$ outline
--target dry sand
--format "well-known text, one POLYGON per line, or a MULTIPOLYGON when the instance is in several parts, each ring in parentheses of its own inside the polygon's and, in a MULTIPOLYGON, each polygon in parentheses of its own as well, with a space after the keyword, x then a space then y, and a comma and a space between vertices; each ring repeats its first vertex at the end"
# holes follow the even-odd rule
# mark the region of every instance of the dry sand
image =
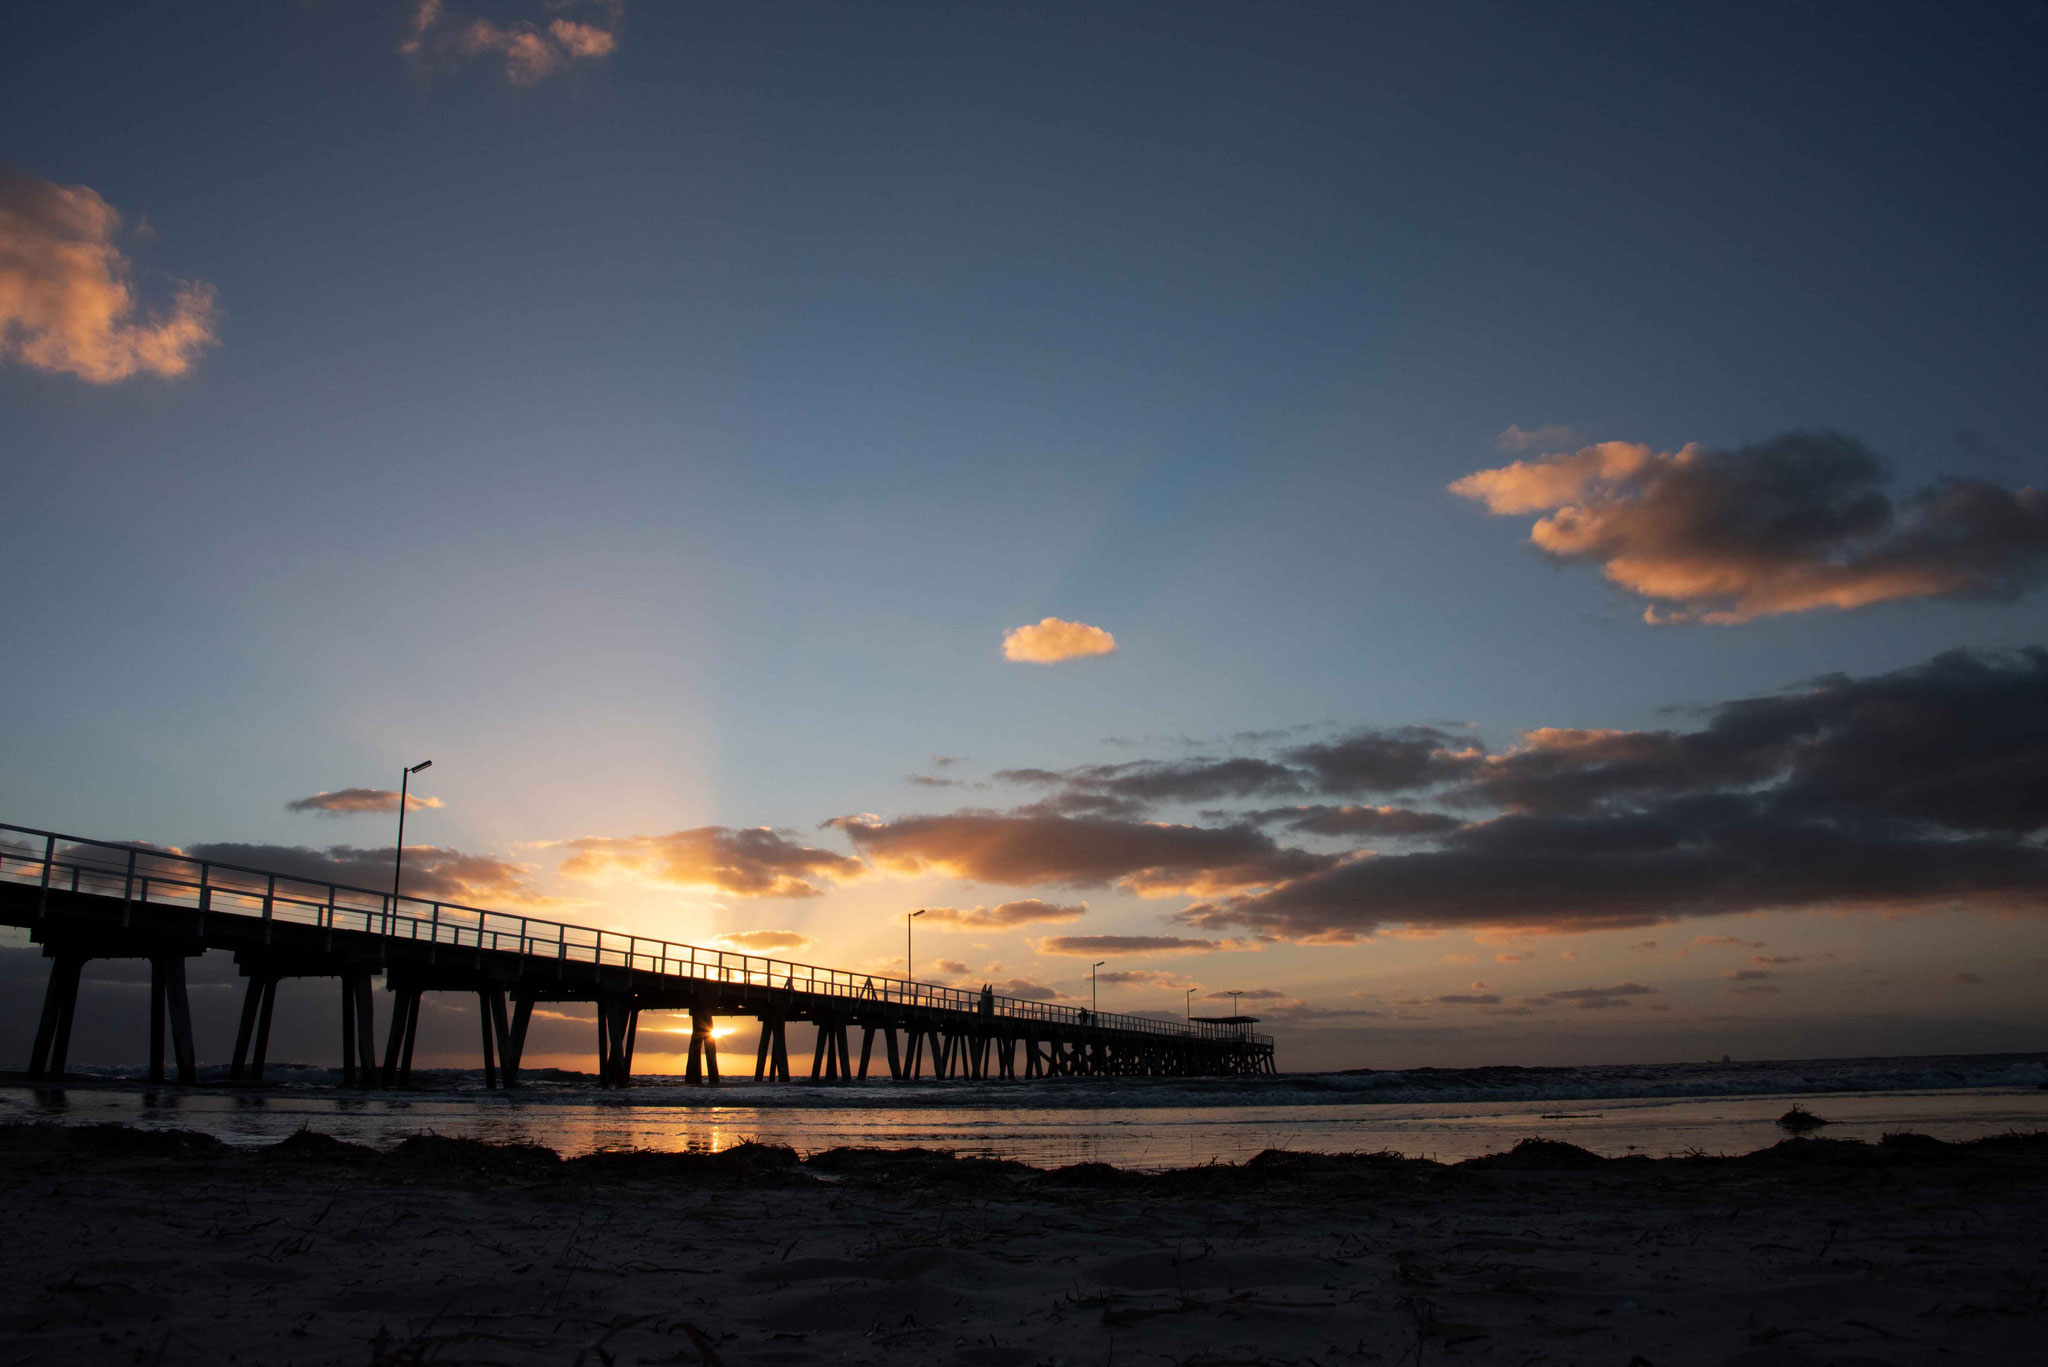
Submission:
POLYGON ((1141 1176, 1088 1167, 1049 1173, 990 1161, 838 1150, 799 1165, 790 1151, 751 1146, 718 1155, 600 1155, 563 1163, 548 1151, 421 1137, 382 1155, 306 1134, 268 1150, 231 1151, 202 1136, 123 1129, 0 1128, 0 1363, 982 1364, 1548 1363, 1680 1365, 2039 1363, 2048 1339, 2048 1134, 1954 1145, 1797 1139, 1745 1159, 1601 1160, 1565 1145, 1523 1144, 1514 1154, 1448 1167, 1385 1156, 1268 1155, 1243 1166, 1141 1176))

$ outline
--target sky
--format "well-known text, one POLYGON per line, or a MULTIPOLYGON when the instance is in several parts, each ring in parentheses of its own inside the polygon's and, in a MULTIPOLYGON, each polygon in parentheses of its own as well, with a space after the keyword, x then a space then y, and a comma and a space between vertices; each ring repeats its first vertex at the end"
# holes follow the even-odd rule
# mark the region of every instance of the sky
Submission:
MULTIPOLYGON (((903 914, 918 907, 917 976, 1085 1005, 1094 961, 1105 1011, 1257 1010, 1293 1069, 2041 1049, 2048 1018, 2048 629, 2047 356, 2047 15, 2031 7, 653 4, 638 0, 367 0, 357 3, 42 6, 15 14, 0 66, 0 553, 15 646, 0 695, 0 821, 380 884, 392 854, 399 769, 430 758, 405 835, 410 892, 877 973, 903 971, 903 914)), ((423 1043, 465 1063, 475 1029, 452 1003, 423 1043)), ((539 1059, 589 1068, 588 1025, 564 1019, 539 1059)), ((327 1005, 306 1005, 292 1050, 330 1054, 327 1005)), ((119 1012, 141 1010, 130 964, 94 969, 119 1012)), ((232 1021, 233 969, 212 967, 200 1007, 232 1021)), ((31 1012, 40 961, 18 947, 4 970, 31 1012)), ((126 1048, 111 1024, 76 1056, 126 1048)))

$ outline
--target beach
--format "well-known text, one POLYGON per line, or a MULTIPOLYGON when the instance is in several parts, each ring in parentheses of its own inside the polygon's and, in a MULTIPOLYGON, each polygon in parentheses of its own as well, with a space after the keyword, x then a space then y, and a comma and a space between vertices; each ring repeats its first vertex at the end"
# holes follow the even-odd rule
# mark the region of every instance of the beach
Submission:
POLYGON ((1092 1163, 1050 1170, 918 1150, 797 1152, 753 1143, 709 1153, 600 1153, 567 1160, 544 1148, 417 1135, 380 1152, 306 1131, 265 1147, 234 1148, 194 1132, 30 1125, 0 1128, 0 1217, 6 1221, 0 1351, 7 1363, 896 1363, 1025 1364, 1594 1363, 1747 1367, 2025 1361, 2047 1330, 2048 1136, 1863 1141, 1793 1138, 1742 1158, 1606 1159, 1553 1140, 1454 1165, 1379 1155, 1264 1154, 1246 1163, 1138 1174, 1092 1163))

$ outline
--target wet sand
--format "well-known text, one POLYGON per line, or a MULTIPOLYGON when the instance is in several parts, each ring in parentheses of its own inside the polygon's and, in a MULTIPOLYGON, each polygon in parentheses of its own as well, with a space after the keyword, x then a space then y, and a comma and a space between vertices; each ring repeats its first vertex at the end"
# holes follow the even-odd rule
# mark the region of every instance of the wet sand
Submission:
POLYGON ((203 1135, 106 1127, 0 1127, 0 1363, 118 1363, 982 1364, 1587 1363, 1755 1367, 2032 1361, 2048 1329, 2048 1134, 1975 1141, 1794 1139, 1742 1158, 1608 1159, 1552 1142, 1450 1166, 1386 1155, 1268 1154, 1245 1164, 1139 1175, 1093 1165, 1057 1170, 915 1152, 841 1150, 810 1156, 755 1144, 710 1154, 597 1154, 564 1162, 549 1150, 420 1136, 382 1153, 305 1133, 268 1149, 230 1149, 203 1135))

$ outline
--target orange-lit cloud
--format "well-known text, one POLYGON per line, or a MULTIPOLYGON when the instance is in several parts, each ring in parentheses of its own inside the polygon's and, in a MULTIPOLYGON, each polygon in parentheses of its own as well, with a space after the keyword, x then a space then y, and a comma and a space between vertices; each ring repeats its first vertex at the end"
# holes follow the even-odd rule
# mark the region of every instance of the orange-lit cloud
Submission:
POLYGON ((201 281, 178 284, 168 310, 143 312, 132 278, 132 264, 116 244, 122 218, 97 192, 85 186, 60 186, 0 164, 0 358, 105 385, 144 373, 168 377, 186 374, 204 349, 216 343, 218 315, 213 287, 201 281))
MULTIPOLYGON (((328 816, 396 812, 400 795, 398 791, 359 787, 353 787, 335 791, 323 790, 308 797, 288 801, 285 809, 295 812, 312 812, 328 816)), ((406 811, 441 808, 444 804, 440 799, 407 792, 406 797, 406 811)))
POLYGON ((1450 490, 1502 515, 1545 514, 1533 524, 1530 541, 1553 559, 1598 563, 1610 581, 1648 600, 1646 621, 1737 624, 1761 617, 1927 597, 2010 598, 2036 584, 2048 570, 2048 491, 1950 478, 1895 503, 1887 494, 1885 468, 1862 442, 1836 432, 1794 432, 1727 452, 1691 445, 1664 453, 1636 443, 1607 442, 1476 472, 1450 484, 1450 490))
POLYGON ((887 822, 868 815, 837 818, 826 824, 843 829, 859 851, 883 869, 913 875, 931 871, 998 885, 1121 886, 1147 896, 1264 886, 1336 862, 1337 857, 1284 848, 1251 826, 1203 827, 1096 817, 1069 817, 1042 813, 1006 814, 969 811, 937 816, 910 816, 887 822))
MULTIPOLYGON (((616 30, 623 6, 614 0, 589 0, 589 6, 599 12, 603 22, 593 23, 556 16, 541 24, 538 17, 500 24, 481 18, 464 21, 449 15, 442 0, 418 0, 399 52, 418 61, 439 53, 462 59, 493 57, 500 61, 506 81, 516 86, 531 86, 574 61, 607 58, 617 49, 616 30)), ((551 0, 547 8, 557 10, 574 7, 574 0, 551 0)))
POLYGON ((1069 905, 1052 903, 1033 898, 1016 900, 993 906, 978 906, 970 908, 937 907, 925 909, 928 924, 946 925, 966 929, 996 929, 1033 924, 1070 922, 1078 919, 1087 911, 1086 903, 1069 905))
POLYGON ((827 850, 804 846, 769 828, 735 829, 715 826, 689 829, 656 836, 590 837, 560 843, 574 852, 558 867, 564 877, 585 880, 625 877, 661 886, 713 890, 743 897, 809 897, 823 893, 816 881, 847 881, 864 871, 859 860, 827 850))
POLYGON ((1011 629, 1005 632, 1003 645, 1004 657, 1012 661, 1048 664, 1071 659, 1103 655, 1113 652, 1118 647, 1115 638, 1106 630, 1079 622, 1047 617, 1037 623, 1011 629))
POLYGON ((777 930, 754 930, 722 933, 716 937, 719 941, 751 954, 771 954, 792 952, 809 948, 815 943, 812 937, 797 932, 777 930))
POLYGON ((1084 957, 1095 954, 1144 955, 1159 953, 1204 953, 1222 950, 1253 947, 1242 942, 1186 938, 1170 936, 1118 935, 1059 936, 1042 939, 1033 946, 1038 954, 1084 957))

